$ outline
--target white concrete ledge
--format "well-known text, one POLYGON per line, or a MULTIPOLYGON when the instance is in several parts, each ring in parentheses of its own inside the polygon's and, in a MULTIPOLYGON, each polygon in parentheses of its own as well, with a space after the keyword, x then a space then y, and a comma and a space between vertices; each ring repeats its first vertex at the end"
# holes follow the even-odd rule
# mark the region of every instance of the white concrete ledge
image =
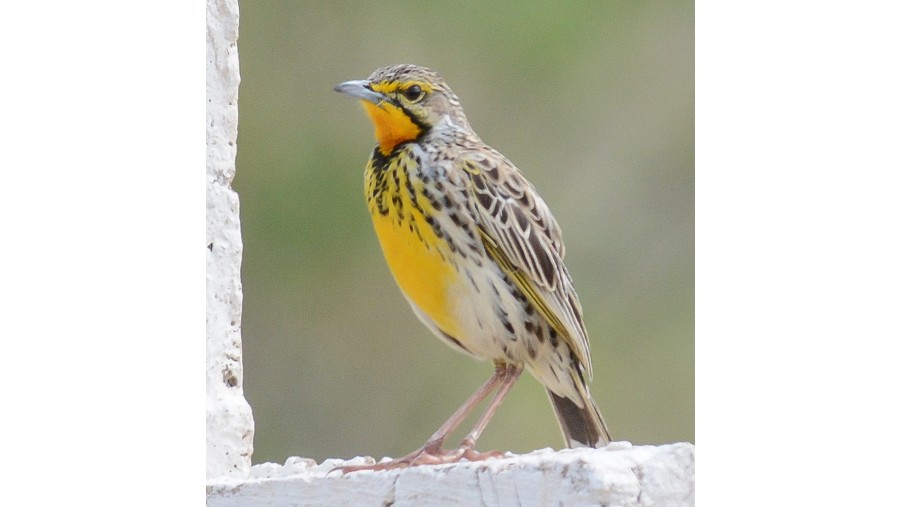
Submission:
POLYGON ((541 450, 524 455, 509 455, 505 458, 445 465, 427 466, 380 472, 328 473, 334 466, 373 463, 372 458, 356 458, 348 461, 329 459, 320 464, 301 458, 289 458, 284 465, 269 463, 252 466, 249 478, 240 481, 224 479, 207 483, 207 507, 258 505, 287 506, 339 505, 416 506, 430 505, 453 506, 689 506, 694 505, 694 446, 688 442, 659 446, 633 446, 627 442, 614 442, 605 449, 541 450))

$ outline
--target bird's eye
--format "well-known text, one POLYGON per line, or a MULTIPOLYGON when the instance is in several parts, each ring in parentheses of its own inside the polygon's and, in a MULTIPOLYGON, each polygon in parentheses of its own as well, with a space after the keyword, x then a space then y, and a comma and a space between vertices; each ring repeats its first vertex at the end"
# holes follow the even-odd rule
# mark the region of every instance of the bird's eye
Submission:
POLYGON ((415 102, 421 99, 424 95, 424 93, 419 85, 412 85, 407 88, 402 92, 405 97, 411 102, 415 102))

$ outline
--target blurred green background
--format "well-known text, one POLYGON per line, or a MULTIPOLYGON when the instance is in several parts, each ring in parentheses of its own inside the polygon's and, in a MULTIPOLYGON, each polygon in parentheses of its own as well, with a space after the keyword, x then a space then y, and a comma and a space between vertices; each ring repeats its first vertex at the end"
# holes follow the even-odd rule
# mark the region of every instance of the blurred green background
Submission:
MULTIPOLYGON (((243 238, 243 309, 244 387, 256 422, 254 464, 298 455, 312 458, 401 455, 419 446, 492 372, 492 367, 452 351, 420 325, 392 280, 375 239, 362 195, 363 168, 374 144, 372 128, 358 103, 331 90, 340 81, 365 78, 377 67, 409 61, 440 71, 460 98, 471 123, 483 140, 509 157, 535 185, 562 225, 569 267, 582 300, 594 358, 593 392, 615 439, 643 443, 694 441, 694 7, 692 1, 540 2, 310 2, 246 0, 240 4, 240 118, 235 188, 240 195, 243 238)), ((545 394, 534 378, 524 375, 480 440, 479 448, 522 452, 564 444, 545 394)))

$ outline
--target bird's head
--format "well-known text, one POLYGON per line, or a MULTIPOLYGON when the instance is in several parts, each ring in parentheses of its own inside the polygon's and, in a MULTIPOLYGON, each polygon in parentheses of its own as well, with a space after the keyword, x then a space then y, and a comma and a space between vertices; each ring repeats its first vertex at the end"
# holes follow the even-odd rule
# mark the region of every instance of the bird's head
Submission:
POLYGON ((436 128, 470 128, 456 96, 437 73, 426 68, 408 64, 403 64, 379 68, 368 79, 343 82, 335 87, 335 91, 360 99, 375 127, 375 136, 382 154, 388 155, 400 144, 420 139, 436 128))

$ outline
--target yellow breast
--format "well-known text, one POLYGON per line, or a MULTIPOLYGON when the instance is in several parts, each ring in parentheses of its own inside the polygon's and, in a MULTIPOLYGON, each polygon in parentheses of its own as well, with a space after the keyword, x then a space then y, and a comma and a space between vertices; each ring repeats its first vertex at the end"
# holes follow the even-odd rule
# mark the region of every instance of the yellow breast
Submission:
POLYGON ((454 267, 443 259, 440 252, 446 247, 444 240, 437 237, 425 221, 423 215, 417 211, 412 211, 406 220, 398 222, 394 216, 373 214, 374 227, 388 265, 397 283, 406 296, 420 311, 426 315, 445 333, 455 337, 459 336, 459 327, 452 314, 451 303, 448 299, 448 289, 457 281, 458 273, 454 267), (414 224, 414 230, 410 231, 410 223, 414 224))
POLYGON ((454 305, 450 298, 459 277, 457 270, 449 260, 452 253, 446 240, 436 234, 425 218, 426 213, 431 214, 435 212, 428 198, 423 195, 424 182, 406 172, 414 166, 407 157, 398 156, 379 168, 371 161, 366 173, 366 191, 375 230, 388 265, 397 283, 408 299, 445 334, 458 338, 460 328, 453 311, 454 305))

